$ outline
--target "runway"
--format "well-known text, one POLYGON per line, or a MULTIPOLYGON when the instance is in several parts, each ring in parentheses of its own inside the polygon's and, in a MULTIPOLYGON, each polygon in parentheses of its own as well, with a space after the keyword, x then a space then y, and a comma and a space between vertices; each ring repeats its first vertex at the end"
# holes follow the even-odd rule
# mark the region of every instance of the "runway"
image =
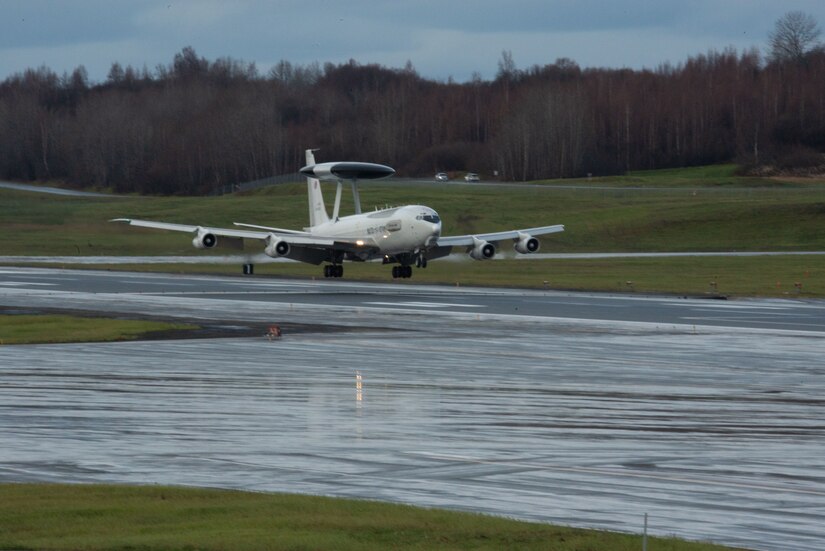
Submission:
POLYGON ((572 525, 640 532, 645 512, 650 514, 650 531, 759 549, 821 549, 825 538, 825 301, 764 300, 728 301, 387 284, 53 270, 34 268, 0 268, 0 305, 24 309, 69 308, 222 322, 298 323, 335 329, 286 335, 280 342, 259 338, 70 345, 0 346, 0 432, 0 480, 96 481, 184 484, 360 497, 477 511, 572 525))
POLYGON ((750 300, 724 300, 627 294, 585 293, 424 285, 405 282, 367 283, 338 280, 317 280, 200 276, 121 272, 0 267, 0 293, 4 294, 2 304, 30 306, 45 305, 119 312, 156 313, 162 310, 166 315, 227 319, 273 321, 272 314, 317 323, 331 323, 330 313, 335 313, 335 323, 422 330, 418 316, 499 323, 511 316, 536 322, 613 326, 641 322, 644 328, 690 330, 696 326, 805 331, 825 334, 825 301, 782 299, 750 300))
MULTIPOLYGON (((190 255, 174 256, 170 255, 148 256, 0 256, 0 265, 16 264, 21 265, 89 265, 93 266, 110 265, 173 264, 230 264, 241 265, 246 263, 263 264, 293 263, 297 261, 282 257, 272 258, 262 253, 251 253, 232 255, 190 255)), ((668 252, 568 253, 498 254, 493 260, 515 259, 520 260, 558 260, 563 259, 576 260, 642 258, 724 257, 733 258, 771 256, 825 256, 825 251, 735 251, 725 252, 694 251, 690 252, 668 252)), ((448 256, 452 260, 466 260, 466 255, 462 253, 454 253, 448 256)))

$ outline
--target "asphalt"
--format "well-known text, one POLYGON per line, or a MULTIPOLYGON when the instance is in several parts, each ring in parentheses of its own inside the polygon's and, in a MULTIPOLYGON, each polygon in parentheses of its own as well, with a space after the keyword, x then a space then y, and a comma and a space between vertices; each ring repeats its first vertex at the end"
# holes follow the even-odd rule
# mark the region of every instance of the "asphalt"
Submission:
POLYGON ((562 321, 568 324, 604 324, 638 322, 665 329, 691 330, 697 326, 825 332, 825 301, 808 299, 721 300, 717 297, 651 296, 631 293, 621 294, 590 293, 421 285, 402 280, 383 283, 365 283, 342 280, 311 280, 258 277, 222 277, 104 271, 56 270, 41 268, 0 267, 0 289, 5 289, 7 305, 37 303, 40 299, 52 305, 55 296, 60 296, 59 304, 66 308, 156 312, 162 310, 174 315, 177 308, 184 308, 182 315, 202 315, 187 309, 202 305, 210 318, 217 308, 220 316, 243 320, 259 312, 288 312, 290 318, 315 315, 313 322, 323 322, 332 311, 345 320, 356 317, 381 320, 379 327, 411 328, 410 317, 425 316, 499 322, 509 316, 546 322, 562 321))
POLYGON ((647 512, 650 532, 761 549, 821 549, 825 536, 825 302, 808 300, 717 300, 421 286, 404 283, 371 284, 234 277, 201 277, 0 267, 0 306, 21 310, 67 308, 114 315, 155 316, 231 325, 295 324, 303 328, 273 342, 262 336, 101 344, 0 346, 0 433, 0 481, 165 483, 360 497, 483 512, 570 525, 639 532, 647 512))
MULTIPOLYGON (((81 265, 94 265, 187 264, 228 264, 241 265, 247 263, 259 264, 282 263, 292 263, 297 261, 285 258, 271 258, 261 252, 250 252, 245 254, 227 255, 182 255, 130 256, 48 256, 14 255, 0 256, 0 265, 37 265, 41 264, 74 266, 81 265)), ((496 255, 493 260, 511 259, 524 260, 592 259, 639 258, 718 257, 801 256, 824 256, 825 251, 740 251, 720 252, 698 251, 684 251, 682 252, 659 252, 655 253, 637 252, 593 253, 541 253, 527 254, 509 253, 496 255)), ((448 258, 454 261, 467 261, 466 253, 452 253, 448 258)))

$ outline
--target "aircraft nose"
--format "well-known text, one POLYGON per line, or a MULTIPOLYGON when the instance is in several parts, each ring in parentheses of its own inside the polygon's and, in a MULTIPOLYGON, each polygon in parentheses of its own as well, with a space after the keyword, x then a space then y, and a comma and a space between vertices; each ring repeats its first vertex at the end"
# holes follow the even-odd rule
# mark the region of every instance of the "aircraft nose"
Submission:
POLYGON ((441 232, 441 222, 431 224, 431 230, 430 234, 426 240, 426 246, 431 246, 437 241, 440 236, 441 232))

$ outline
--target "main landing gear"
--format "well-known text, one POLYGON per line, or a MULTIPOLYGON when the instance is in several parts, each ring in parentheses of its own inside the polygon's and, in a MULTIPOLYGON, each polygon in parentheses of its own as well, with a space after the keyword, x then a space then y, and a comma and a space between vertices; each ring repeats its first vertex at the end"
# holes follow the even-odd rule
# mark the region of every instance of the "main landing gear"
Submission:
POLYGON ((404 265, 400 266, 393 266, 392 271, 392 276, 394 279, 401 278, 410 278, 412 274, 412 267, 408 265, 404 265))
POLYGON ((392 276, 394 279, 401 278, 410 278, 412 275, 412 264, 415 263, 416 268, 426 268, 428 263, 423 251, 417 251, 395 255, 385 255, 383 261, 384 264, 398 263, 392 269, 392 276))
POLYGON ((324 265, 324 278, 339 278, 343 276, 344 269, 342 265, 324 265))

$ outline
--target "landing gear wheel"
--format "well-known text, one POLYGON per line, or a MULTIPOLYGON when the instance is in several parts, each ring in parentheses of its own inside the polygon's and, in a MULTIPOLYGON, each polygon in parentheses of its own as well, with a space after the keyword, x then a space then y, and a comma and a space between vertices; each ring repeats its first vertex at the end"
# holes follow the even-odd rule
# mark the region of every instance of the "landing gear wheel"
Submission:
POLYGON ((342 265, 324 265, 324 278, 339 278, 343 276, 344 269, 342 265))
POLYGON ((394 279, 401 278, 410 278, 412 274, 412 266, 394 266, 392 269, 392 276, 394 279))

